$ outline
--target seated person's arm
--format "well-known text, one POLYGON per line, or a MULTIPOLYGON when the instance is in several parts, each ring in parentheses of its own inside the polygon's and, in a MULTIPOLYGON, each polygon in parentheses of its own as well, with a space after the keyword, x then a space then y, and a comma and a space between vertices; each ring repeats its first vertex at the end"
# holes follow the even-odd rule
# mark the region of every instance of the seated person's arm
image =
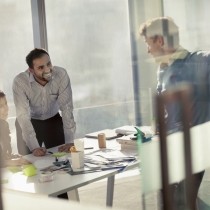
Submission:
POLYGON ((13 159, 8 159, 4 161, 4 166, 18 166, 30 164, 32 163, 27 160, 21 157, 13 159))

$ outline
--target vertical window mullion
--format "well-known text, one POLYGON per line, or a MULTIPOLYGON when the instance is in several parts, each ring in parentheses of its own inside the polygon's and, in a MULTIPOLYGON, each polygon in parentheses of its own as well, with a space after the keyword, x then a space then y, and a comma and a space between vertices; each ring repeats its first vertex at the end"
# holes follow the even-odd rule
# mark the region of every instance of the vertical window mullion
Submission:
POLYGON ((34 46, 36 47, 40 47, 45 49, 48 50, 47 35, 46 22, 45 5, 45 1, 43 0, 31 0, 32 21, 33 26, 33 30, 34 46))

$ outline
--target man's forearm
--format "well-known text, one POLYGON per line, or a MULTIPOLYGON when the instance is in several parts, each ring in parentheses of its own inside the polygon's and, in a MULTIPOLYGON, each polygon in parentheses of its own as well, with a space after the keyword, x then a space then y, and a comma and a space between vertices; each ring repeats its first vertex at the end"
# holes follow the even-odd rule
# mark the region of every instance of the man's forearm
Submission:
POLYGON ((66 143, 73 143, 75 135, 76 127, 76 125, 75 122, 72 128, 64 128, 65 142, 66 143))

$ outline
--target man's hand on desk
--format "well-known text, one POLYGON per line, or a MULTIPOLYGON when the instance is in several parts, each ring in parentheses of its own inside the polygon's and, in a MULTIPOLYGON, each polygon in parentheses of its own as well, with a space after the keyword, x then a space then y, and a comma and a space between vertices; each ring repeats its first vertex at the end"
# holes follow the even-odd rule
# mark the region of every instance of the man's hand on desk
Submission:
POLYGON ((46 148, 40 147, 41 148, 37 148, 32 151, 32 154, 35 156, 45 156, 47 151, 46 148))
POLYGON ((73 144, 75 143, 67 143, 69 144, 65 144, 59 147, 58 146, 58 151, 61 152, 70 152, 70 148, 75 145, 73 144))

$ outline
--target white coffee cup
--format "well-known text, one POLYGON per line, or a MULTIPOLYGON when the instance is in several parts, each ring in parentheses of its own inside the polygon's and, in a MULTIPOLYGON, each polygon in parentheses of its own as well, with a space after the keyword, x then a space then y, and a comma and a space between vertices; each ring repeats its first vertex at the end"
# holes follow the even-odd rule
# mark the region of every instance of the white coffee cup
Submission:
POLYGON ((71 152, 71 165, 73 169, 80 169, 84 167, 84 151, 77 151, 75 152, 71 152))

